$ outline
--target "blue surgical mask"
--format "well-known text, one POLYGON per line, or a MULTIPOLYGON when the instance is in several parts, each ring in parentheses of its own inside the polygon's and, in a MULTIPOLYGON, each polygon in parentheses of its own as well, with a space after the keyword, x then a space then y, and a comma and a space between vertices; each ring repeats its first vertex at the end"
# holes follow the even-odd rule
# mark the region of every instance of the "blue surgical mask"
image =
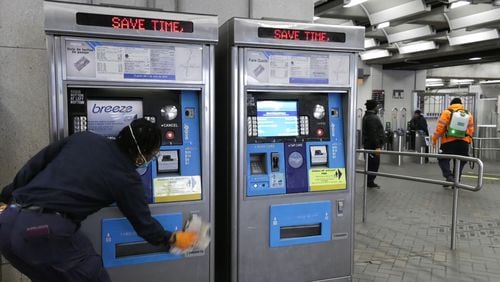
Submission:
POLYGON ((136 170, 140 175, 144 175, 147 171, 149 163, 150 162, 146 162, 136 167, 136 170))

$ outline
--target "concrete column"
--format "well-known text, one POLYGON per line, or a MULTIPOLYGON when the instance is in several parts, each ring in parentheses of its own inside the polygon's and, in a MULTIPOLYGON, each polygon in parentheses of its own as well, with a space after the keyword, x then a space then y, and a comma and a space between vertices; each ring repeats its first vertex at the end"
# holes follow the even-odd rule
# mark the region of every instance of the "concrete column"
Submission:
POLYGON ((384 116, 384 123, 391 120, 391 115, 390 113, 395 106, 399 111, 403 107, 407 109, 407 114, 406 121, 400 121, 400 125, 407 122, 411 118, 412 106, 412 92, 415 88, 415 71, 391 70, 383 70, 383 88, 385 91, 385 105, 386 113, 384 116), (393 98, 393 90, 403 90, 403 99, 393 98))
POLYGON ((48 103, 48 67, 44 33, 43 28, 43 14, 42 1, 36 0, 20 0, 16 1, 0 1, 0 37, 2 41, 0 49, 0 100, 0 152, 2 167, 0 171, 0 187, 2 188, 13 180, 15 174, 24 163, 39 150, 48 144, 49 140, 48 103))
MULTIPOLYGON (((2 167, 0 171, 0 189, 12 181, 16 173, 28 159, 49 143, 48 98, 47 69, 48 71, 45 37, 43 29, 43 1, 37 0, 19 0, 15 1, 1 0, 0 5, 0 123, 0 160, 2 167)), ((4 261, 1 265, 1 274, 0 281, 9 282, 30 281, 11 266, 4 261)))
POLYGON ((377 89, 382 89, 382 65, 361 65, 367 75, 363 78, 362 83, 358 83, 357 104, 359 108, 365 109, 364 105, 366 101, 372 98, 372 90, 377 89))

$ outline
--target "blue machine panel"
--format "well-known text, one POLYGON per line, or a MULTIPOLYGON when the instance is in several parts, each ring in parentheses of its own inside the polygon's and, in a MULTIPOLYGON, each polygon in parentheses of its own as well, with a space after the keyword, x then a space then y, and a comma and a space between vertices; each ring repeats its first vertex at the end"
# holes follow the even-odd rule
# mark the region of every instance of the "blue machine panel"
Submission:
POLYGON ((345 168, 345 160, 344 137, 342 101, 342 95, 346 94, 330 93, 328 96, 328 100, 330 111, 330 139, 332 151, 331 156, 332 156, 331 163, 329 160, 329 167, 338 168, 345 168))
MULTIPOLYGON (((166 200, 159 200, 155 195, 154 179, 159 177, 166 178, 174 176, 181 176, 185 177, 192 176, 201 176, 200 120, 199 99, 197 92, 190 90, 181 91, 181 108, 179 111, 182 116, 182 145, 177 145, 161 146, 160 151, 177 151, 179 160, 178 172, 165 174, 159 173, 156 169, 152 170, 151 185, 152 193, 152 202, 165 202, 176 201, 175 196, 166 200)), ((183 198, 182 195, 176 195, 181 200, 201 200, 202 191, 198 191, 195 195, 191 195, 183 198)), ((157 160, 153 160, 152 165, 155 168, 157 167, 157 160)))
POLYGON ((285 143, 286 172, 286 178, 287 182, 286 193, 293 193, 308 192, 308 183, 306 159, 306 148, 305 143, 285 143))
POLYGON ((278 194, 284 194, 286 190, 284 149, 282 143, 265 143, 261 144, 247 144, 247 196, 269 195, 278 194))
MULTIPOLYGON (((104 266, 108 268, 122 266, 146 263, 177 259, 182 257, 165 252, 158 252, 135 255, 125 255, 121 256, 116 253, 119 246, 123 246, 129 243, 141 243, 145 240, 138 236, 129 221, 125 218, 114 218, 110 219, 102 219, 102 232, 101 236, 102 248, 102 255, 104 266)), ((166 230, 173 232, 177 230, 181 230, 183 221, 181 213, 174 213, 172 214, 155 215, 154 216, 166 230)))
POLYGON ((308 244, 329 241, 331 238, 331 225, 332 203, 329 201, 321 201, 319 202, 314 202, 272 205, 270 208, 270 247, 280 247, 303 244, 308 244))
MULTIPOLYGON (((196 91, 191 91, 185 90, 181 92, 181 105, 182 109, 179 114, 182 114, 182 122, 183 126, 182 131, 182 145, 161 146, 160 150, 179 150, 179 174, 182 176, 186 176, 201 175, 201 168, 200 157, 201 153, 200 148, 200 118, 198 96, 196 91), (185 114, 189 112, 189 116, 185 114)), ((153 169, 153 178, 157 177, 158 175, 157 171, 153 169)))

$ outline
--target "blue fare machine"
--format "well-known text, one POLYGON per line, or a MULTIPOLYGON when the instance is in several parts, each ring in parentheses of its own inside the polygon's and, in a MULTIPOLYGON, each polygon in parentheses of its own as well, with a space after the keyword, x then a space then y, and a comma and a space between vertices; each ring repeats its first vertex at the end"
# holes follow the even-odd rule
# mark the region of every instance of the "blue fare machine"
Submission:
POLYGON ((217 127, 216 206, 216 242, 217 248, 216 281, 350 281, 353 269, 354 197, 355 178, 356 90, 357 52, 364 48, 364 28, 290 22, 233 18, 219 28, 219 44, 216 51, 217 65, 216 79, 218 88, 216 121, 217 127))
MULTIPOLYGON (((51 140, 55 141, 77 132, 89 130, 113 139, 120 130, 134 119, 144 117, 161 127, 162 139, 159 157, 140 173, 144 183, 144 192, 153 215, 169 231, 179 230, 190 215, 195 213, 213 223, 214 211, 212 181, 213 141, 214 45, 217 41, 218 21, 216 16, 173 13, 156 10, 141 10, 45 1, 44 5, 47 40, 50 64, 51 140)), ((194 252, 181 256, 168 253, 165 249, 150 245, 137 235, 131 225, 115 206, 101 210, 84 221, 81 228, 93 243, 95 248, 102 256, 104 264, 114 281, 163 281, 167 276, 169 281, 213 281, 214 252, 212 246, 203 252, 194 252)))

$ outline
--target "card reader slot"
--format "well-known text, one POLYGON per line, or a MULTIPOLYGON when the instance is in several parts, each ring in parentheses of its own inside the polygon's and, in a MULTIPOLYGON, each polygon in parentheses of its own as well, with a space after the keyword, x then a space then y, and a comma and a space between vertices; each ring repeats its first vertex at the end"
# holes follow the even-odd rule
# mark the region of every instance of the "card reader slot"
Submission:
POLYGON ((280 227, 280 239, 300 238, 303 237, 320 236, 321 234, 321 223, 316 223, 318 224, 302 225, 288 226, 284 226, 280 227))
POLYGON ((168 253, 168 248, 164 245, 155 246, 145 241, 140 242, 124 243, 116 244, 115 249, 116 253, 115 254, 116 258, 121 258, 133 256, 137 256, 144 255, 160 253, 168 253))

